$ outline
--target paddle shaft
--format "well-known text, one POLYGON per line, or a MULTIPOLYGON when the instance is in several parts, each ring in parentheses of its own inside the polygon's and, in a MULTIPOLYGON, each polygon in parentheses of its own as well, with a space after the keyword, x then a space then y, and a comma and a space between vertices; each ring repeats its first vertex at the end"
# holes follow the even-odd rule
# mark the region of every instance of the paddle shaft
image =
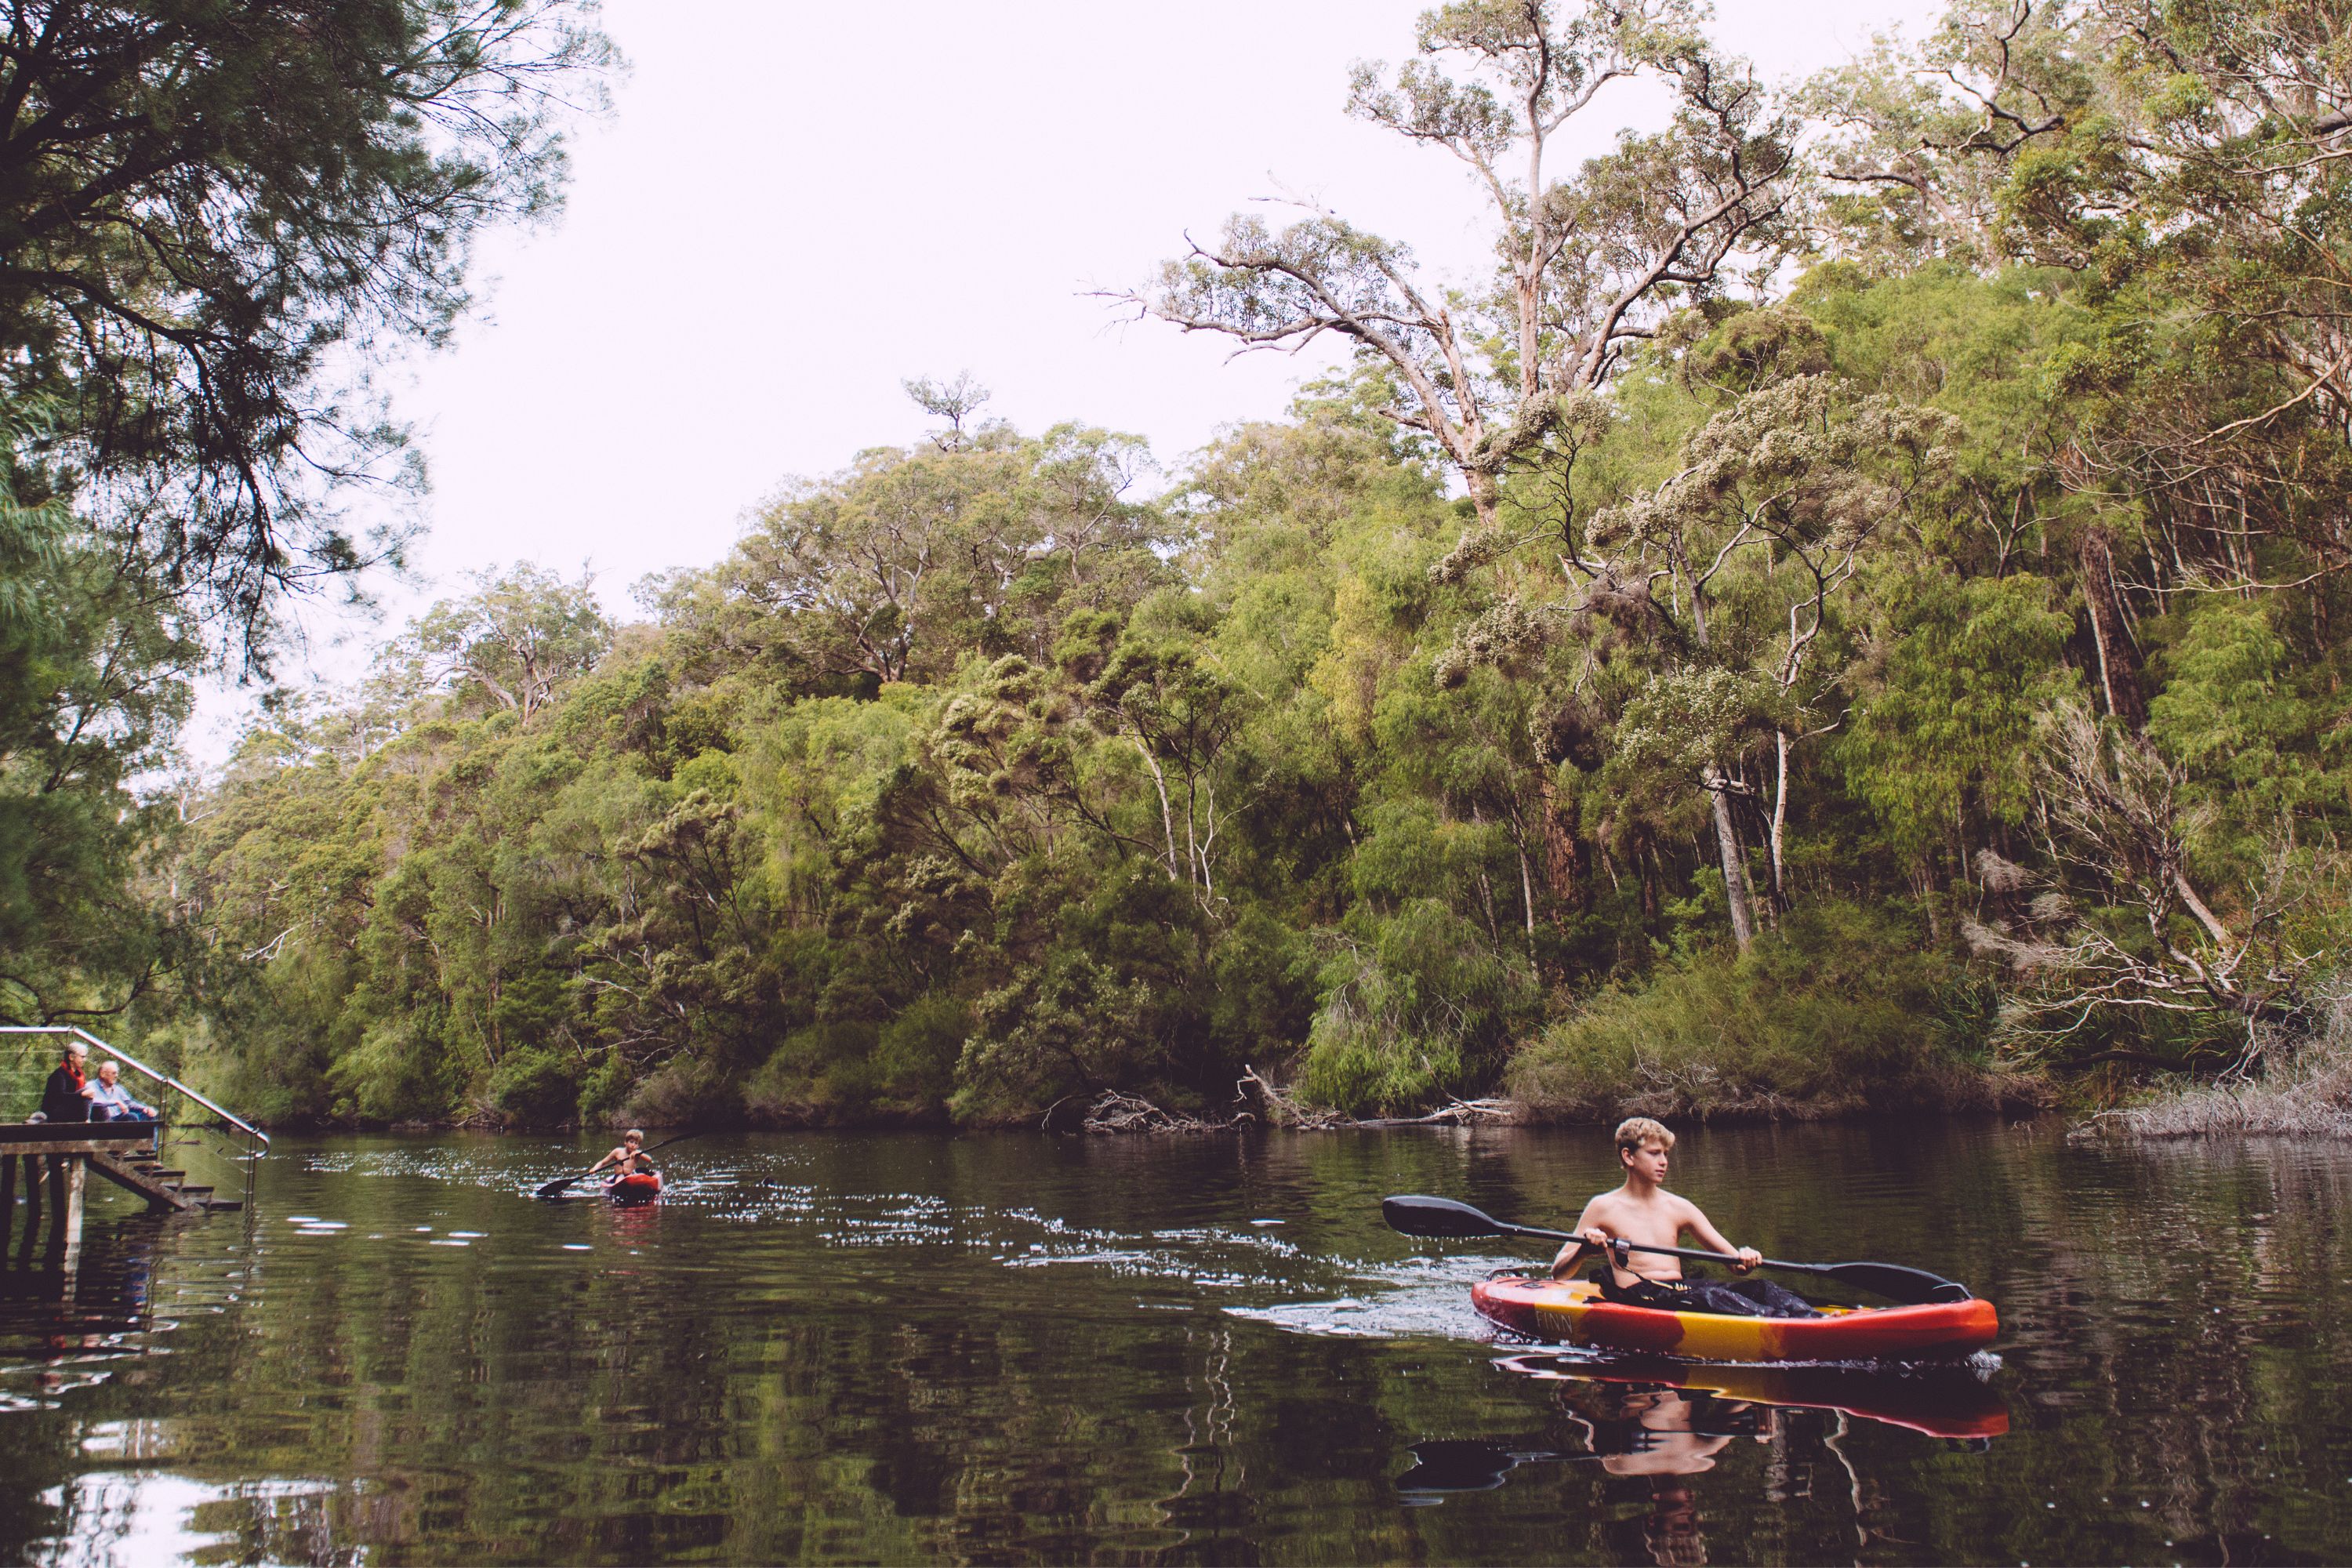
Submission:
MULTIPOLYGON (((1613 1239, 1606 1245, 1606 1250, 1622 1249, 1740 1267, 1743 1260, 1735 1255, 1705 1250, 1633 1243, 1613 1239)), ((1586 1239, 1570 1232, 1497 1222, 1498 1228, 1509 1234, 1544 1240, 1578 1241, 1590 1250, 1603 1250, 1586 1239)), ((1765 1258, 1759 1267, 1799 1272, 1822 1273, 1838 1266, 1788 1262, 1765 1258)))

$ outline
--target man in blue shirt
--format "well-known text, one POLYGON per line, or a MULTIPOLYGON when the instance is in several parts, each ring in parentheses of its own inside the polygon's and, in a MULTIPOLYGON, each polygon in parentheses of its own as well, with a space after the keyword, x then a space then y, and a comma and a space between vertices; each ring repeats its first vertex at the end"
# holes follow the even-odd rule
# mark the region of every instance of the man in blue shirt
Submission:
POLYGON ((154 1121, 157 1114, 155 1109, 131 1098, 120 1083, 120 1064, 110 1059, 99 1066, 97 1082, 89 1088, 89 1119, 94 1121, 154 1121))

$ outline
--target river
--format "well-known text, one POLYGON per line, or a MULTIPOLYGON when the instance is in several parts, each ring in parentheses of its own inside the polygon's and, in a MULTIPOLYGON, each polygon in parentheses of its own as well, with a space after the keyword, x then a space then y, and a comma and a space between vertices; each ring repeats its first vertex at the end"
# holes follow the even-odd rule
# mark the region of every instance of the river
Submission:
POLYGON ((44 1563, 845 1562, 2297 1563, 2352 1559, 2350 1151, 2336 1144, 2084 1145, 2053 1124, 1982 1121, 1686 1131, 1672 1180, 1736 1239, 1780 1257, 1900 1260, 1963 1279, 2000 1305, 2005 1331, 1993 1356, 1942 1377, 1682 1389, 1493 1336, 1467 1309, 1469 1283, 1534 1252, 1487 1241, 1437 1248, 1383 1230, 1376 1200, 1390 1191, 1445 1193, 1527 1223, 1561 1224, 1610 1174, 1606 1136, 1568 1131, 1423 1131, 1123 1141, 903 1133, 706 1136, 662 1155, 673 1183, 658 1205, 532 1201, 533 1185, 593 1158, 591 1140, 478 1136, 287 1138, 248 1168, 204 1145, 172 1152, 251 1199, 243 1214, 149 1218, 119 1194, 99 1200, 71 1287, 35 1252, 0 1270, 0 1558, 44 1563))

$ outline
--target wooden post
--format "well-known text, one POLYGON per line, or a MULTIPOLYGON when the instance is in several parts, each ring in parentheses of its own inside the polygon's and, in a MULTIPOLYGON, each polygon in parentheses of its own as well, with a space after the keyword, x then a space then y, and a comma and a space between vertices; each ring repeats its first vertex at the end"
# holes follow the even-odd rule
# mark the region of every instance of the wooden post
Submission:
POLYGON ((23 1159, 25 1175, 26 1223, 25 1237, 26 1247, 30 1246, 41 1225, 47 1162, 40 1155, 26 1154, 23 1159))
POLYGON ((70 1207, 77 1213, 79 1193, 70 1191, 69 1169, 78 1168, 78 1163, 69 1155, 57 1152, 47 1159, 50 1215, 53 1228, 52 1242, 61 1240, 70 1207))
POLYGON ((65 1196, 64 1210, 58 1234, 53 1240, 53 1245, 62 1245, 63 1265, 69 1274, 77 1265, 83 1224, 88 1162, 86 1155, 66 1155, 64 1168, 58 1173, 65 1196))
POLYGON ((13 1153, 0 1155, 0 1249, 4 1249, 13 1232, 17 1181, 18 1156, 13 1153))

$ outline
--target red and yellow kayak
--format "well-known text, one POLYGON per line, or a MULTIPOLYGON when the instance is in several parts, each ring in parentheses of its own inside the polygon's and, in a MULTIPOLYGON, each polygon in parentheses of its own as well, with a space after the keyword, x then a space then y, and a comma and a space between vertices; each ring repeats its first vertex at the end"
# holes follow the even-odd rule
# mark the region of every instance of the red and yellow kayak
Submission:
POLYGON ((1701 1361, 1801 1362, 1938 1359, 1964 1356, 1991 1342, 1999 1333, 1998 1315, 1991 1302, 1980 1300, 1881 1308, 1828 1308, 1822 1318, 1789 1320, 1665 1310, 1612 1303, 1588 1280, 1506 1276, 1481 1282, 1472 1291, 1475 1309, 1490 1321, 1528 1338, 1701 1361))
POLYGON ((624 1201, 643 1201, 657 1195, 662 1189, 662 1179, 658 1173, 639 1173, 614 1177, 605 1184, 604 1192, 609 1198, 624 1201))

